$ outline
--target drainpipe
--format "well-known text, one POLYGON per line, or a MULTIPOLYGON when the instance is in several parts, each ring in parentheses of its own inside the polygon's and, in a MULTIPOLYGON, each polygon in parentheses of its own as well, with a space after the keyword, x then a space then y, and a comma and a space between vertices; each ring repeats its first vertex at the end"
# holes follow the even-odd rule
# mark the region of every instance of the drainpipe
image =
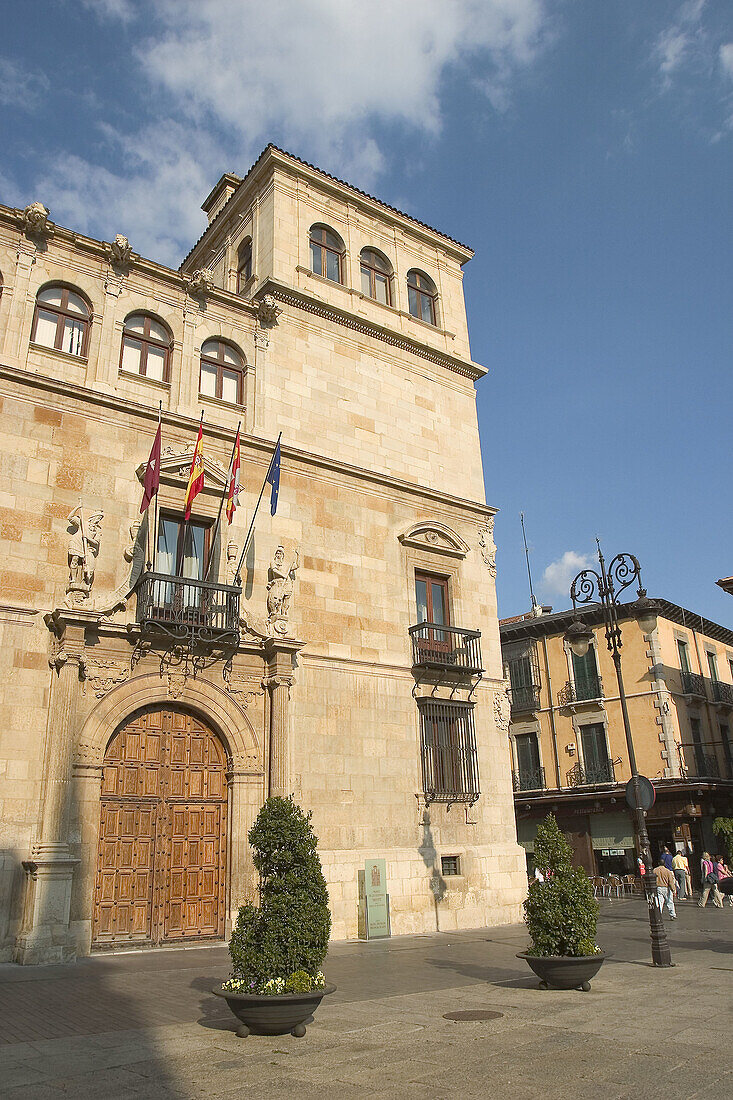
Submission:
POLYGON ((547 641, 544 635, 542 639, 545 667, 549 697, 549 713, 553 754, 556 776, 556 786, 559 790, 561 786, 560 768, 558 755, 557 738, 554 711, 554 700, 549 663, 547 641))

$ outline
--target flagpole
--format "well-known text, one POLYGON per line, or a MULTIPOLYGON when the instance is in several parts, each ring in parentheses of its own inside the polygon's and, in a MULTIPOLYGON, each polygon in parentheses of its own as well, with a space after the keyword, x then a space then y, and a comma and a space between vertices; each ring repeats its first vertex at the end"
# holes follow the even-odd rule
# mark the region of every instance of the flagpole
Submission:
POLYGON ((228 471, 226 484, 221 497, 217 518, 210 542, 207 564, 204 576, 204 581, 208 580, 216 538, 221 519, 222 511, 225 497, 228 496, 228 492, 233 469, 234 458, 238 436, 241 425, 241 419, 237 426, 228 471))
MULTIPOLYGON (((157 552, 158 501, 159 492, 160 470, 161 457, 158 458, 158 488, 155 493, 154 514, 153 539, 152 572, 155 572, 155 564, 157 552)), ((159 418, 158 429, 161 429, 162 419, 162 398, 159 403, 159 418)), ((149 570, 151 564, 149 559, 148 564, 149 570)), ((150 526, 148 522, 148 536, 150 526)))
POLYGON ((282 433, 280 432, 264 479, 247 534, 235 573, 234 577, 235 585, 239 579, 241 585, 240 572, 248 547, 253 530, 256 517, 266 485, 270 474, 282 433))

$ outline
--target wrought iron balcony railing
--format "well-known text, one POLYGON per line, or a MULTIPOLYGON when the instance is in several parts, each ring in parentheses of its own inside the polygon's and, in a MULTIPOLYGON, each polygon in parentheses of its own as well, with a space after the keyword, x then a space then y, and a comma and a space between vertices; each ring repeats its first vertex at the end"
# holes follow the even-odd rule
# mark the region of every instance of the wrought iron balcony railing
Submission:
POLYGON ((566 773, 567 785, 571 787, 588 786, 615 783, 615 766, 621 762, 619 758, 615 760, 606 759, 592 764, 584 765, 578 762, 566 773))
POLYGON ((594 701, 603 698, 603 686, 600 676, 577 680, 574 684, 568 681, 558 693, 558 702, 560 706, 567 706, 576 703, 594 701))
POLYGON ((137 603, 137 619, 143 635, 157 635, 175 642, 190 645, 205 644, 239 645, 239 610, 240 588, 203 581, 150 572, 144 572, 136 585, 137 603))
POLYGON ((467 675, 476 675, 482 673, 480 640, 481 632, 423 622, 409 628, 413 651, 413 667, 450 671, 467 675))
POLYGON ((727 684, 718 680, 712 680, 712 693, 714 702, 733 707, 733 686, 727 684))
POLYGON ((475 804, 480 795, 477 748, 472 704, 456 701, 421 698, 417 700, 421 718, 421 752, 423 787, 426 804, 434 802, 445 803, 449 806, 455 803, 475 804))
POLYGON ((539 687, 534 685, 524 685, 517 687, 510 687, 509 694, 511 709, 512 714, 538 710, 540 706, 539 687))
POLYGON ((544 790, 546 786, 545 779, 545 769, 542 767, 529 770, 521 769, 512 773, 513 789, 516 792, 544 790))
POLYGON ((682 693, 686 695, 701 697, 706 698, 704 679, 702 675, 686 671, 681 671, 681 679, 682 693))

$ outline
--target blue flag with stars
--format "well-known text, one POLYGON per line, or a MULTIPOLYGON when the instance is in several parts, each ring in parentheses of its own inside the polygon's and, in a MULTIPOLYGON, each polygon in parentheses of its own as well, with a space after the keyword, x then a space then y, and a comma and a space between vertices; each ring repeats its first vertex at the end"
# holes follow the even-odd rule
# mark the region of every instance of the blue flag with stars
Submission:
POLYGON ((274 516, 277 508, 280 477, 280 468, 281 462, 280 443, 279 438, 276 446, 266 479, 266 482, 271 483, 271 498, 270 505, 271 515, 274 516))

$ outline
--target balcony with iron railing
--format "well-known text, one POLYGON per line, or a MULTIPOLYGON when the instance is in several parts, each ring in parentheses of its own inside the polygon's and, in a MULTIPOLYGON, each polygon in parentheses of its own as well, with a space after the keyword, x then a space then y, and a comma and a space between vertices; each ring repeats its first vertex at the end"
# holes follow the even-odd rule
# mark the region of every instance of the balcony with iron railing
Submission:
POLYGON ((711 680, 713 702, 714 702, 726 707, 733 707, 733 686, 715 679, 711 680))
POLYGON ((682 694, 694 697, 699 697, 705 699, 706 695, 703 676, 692 672, 683 670, 680 674, 681 678, 681 686, 682 694))
POLYGON ((608 759, 582 765, 579 760, 566 774, 567 785, 571 787, 592 786, 616 783, 615 770, 616 766, 622 762, 620 757, 614 760, 608 759))
POLYGON ((443 671, 469 676, 479 675, 483 672, 480 643, 481 631, 471 630, 423 622, 409 628, 412 644, 413 668, 428 669, 443 671))
POLYGON ((508 692, 510 701, 511 712, 512 716, 518 714, 536 711, 540 708, 540 690, 538 685, 522 685, 517 687, 510 687, 508 692))
POLYGON ((692 742, 679 744, 680 766, 684 778, 733 780, 733 753, 729 742, 714 742, 703 745, 692 742), (719 756, 716 752, 716 747, 722 749, 719 756))
POLYGON ((239 642, 239 604, 241 589, 237 587, 153 572, 143 572, 134 588, 137 598, 137 620, 142 636, 156 636, 177 644, 198 645, 216 644, 237 646, 239 642))
POLYGON ((513 792, 538 791, 546 789, 545 776, 545 770, 542 766, 534 769, 522 769, 512 772, 513 792))
POLYGON ((603 698, 603 686, 600 676, 578 679, 572 684, 569 680, 558 693, 558 704, 563 707, 585 702, 593 702, 603 698))

